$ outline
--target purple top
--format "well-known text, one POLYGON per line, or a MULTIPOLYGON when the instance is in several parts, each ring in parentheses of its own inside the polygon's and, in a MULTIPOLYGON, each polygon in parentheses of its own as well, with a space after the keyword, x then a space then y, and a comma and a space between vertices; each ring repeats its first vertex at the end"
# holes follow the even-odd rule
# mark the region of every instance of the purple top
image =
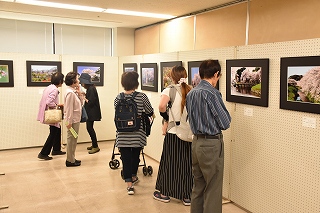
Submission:
MULTIPOLYGON (((58 96, 60 92, 59 91, 57 87, 53 84, 50 84, 43 92, 42 97, 39 105, 39 109, 37 119, 40 123, 44 123, 44 114, 46 109, 50 108, 54 108, 59 104, 59 100, 58 96)), ((60 124, 58 123, 54 123, 56 124, 49 124, 60 128, 60 124)))

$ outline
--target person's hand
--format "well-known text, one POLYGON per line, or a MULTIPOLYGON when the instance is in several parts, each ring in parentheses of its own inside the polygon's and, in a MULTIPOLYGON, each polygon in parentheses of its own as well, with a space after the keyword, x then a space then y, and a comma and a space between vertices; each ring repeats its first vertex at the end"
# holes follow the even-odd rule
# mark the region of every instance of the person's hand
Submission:
POLYGON ((67 126, 66 124, 67 129, 70 129, 72 126, 72 124, 68 124, 67 126))
POLYGON ((166 135, 168 124, 169 123, 165 121, 162 126, 162 134, 165 135, 166 135))

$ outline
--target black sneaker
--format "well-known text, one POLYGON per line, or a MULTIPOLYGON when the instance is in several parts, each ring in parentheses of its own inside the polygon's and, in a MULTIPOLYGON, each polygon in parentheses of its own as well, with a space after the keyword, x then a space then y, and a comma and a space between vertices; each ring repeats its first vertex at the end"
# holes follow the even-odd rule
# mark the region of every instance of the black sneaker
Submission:
POLYGON ((44 155, 40 153, 39 152, 38 157, 40 159, 47 160, 51 160, 54 158, 47 156, 49 155, 44 155))
POLYGON ((182 201, 185 206, 190 206, 191 204, 191 200, 189 199, 185 199, 185 197, 182 201))
POLYGON ((52 155, 63 155, 67 153, 63 151, 52 151, 52 155))
POLYGON ((66 167, 74 167, 82 165, 81 164, 81 162, 77 161, 76 161, 73 163, 72 163, 68 161, 66 161, 66 167))
POLYGON ((162 196, 160 192, 159 191, 155 191, 153 194, 153 198, 159 201, 167 203, 168 202, 170 202, 170 197, 166 196, 162 196))
POLYGON ((128 187, 127 190, 128 195, 134 195, 134 188, 132 187, 128 187))
POLYGON ((136 177, 133 181, 132 179, 132 184, 134 185, 138 183, 139 181, 139 179, 136 175, 136 177))

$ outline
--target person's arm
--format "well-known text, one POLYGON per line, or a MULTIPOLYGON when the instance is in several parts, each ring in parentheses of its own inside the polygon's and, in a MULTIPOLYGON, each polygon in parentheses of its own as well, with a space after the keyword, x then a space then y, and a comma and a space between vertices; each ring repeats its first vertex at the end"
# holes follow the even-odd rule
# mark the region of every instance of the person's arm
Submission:
POLYGON ((73 99, 77 96, 71 93, 73 92, 69 92, 66 96, 65 100, 64 109, 64 117, 66 125, 67 128, 70 129, 72 125, 73 119, 73 104, 75 100, 73 99))
POLYGON ((52 90, 48 95, 46 99, 46 104, 50 109, 51 107, 51 109, 56 107, 58 103, 58 101, 57 97, 59 93, 58 89, 54 89, 56 90, 52 90))

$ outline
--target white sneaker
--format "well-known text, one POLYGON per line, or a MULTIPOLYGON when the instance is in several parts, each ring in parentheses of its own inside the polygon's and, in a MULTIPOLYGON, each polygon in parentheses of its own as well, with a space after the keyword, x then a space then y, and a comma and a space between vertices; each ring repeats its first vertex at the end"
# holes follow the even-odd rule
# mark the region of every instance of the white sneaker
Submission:
POLYGON ((134 195, 134 188, 132 187, 128 187, 127 190, 128 195, 134 195))

